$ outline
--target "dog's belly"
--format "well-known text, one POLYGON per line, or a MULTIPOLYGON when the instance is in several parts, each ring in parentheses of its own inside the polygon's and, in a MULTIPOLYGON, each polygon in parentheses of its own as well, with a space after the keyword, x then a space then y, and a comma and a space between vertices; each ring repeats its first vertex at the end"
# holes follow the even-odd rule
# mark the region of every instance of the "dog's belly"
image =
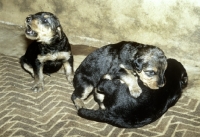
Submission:
POLYGON ((57 60, 55 61, 46 61, 44 64, 43 71, 45 74, 49 74, 57 72, 62 66, 62 60, 57 60))

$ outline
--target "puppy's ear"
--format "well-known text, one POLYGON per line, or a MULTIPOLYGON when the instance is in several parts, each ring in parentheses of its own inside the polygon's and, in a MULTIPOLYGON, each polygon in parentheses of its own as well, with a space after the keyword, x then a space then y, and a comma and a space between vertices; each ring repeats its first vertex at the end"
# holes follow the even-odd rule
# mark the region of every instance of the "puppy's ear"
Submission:
POLYGON ((188 83, 188 77, 186 71, 184 71, 181 76, 180 84, 182 89, 186 87, 188 83))
POLYGON ((134 58, 133 65, 134 69, 136 69, 136 71, 141 72, 143 68, 143 59, 137 58, 135 60, 134 58))
POLYGON ((61 27, 57 27, 56 31, 60 39, 62 38, 62 28, 61 27))

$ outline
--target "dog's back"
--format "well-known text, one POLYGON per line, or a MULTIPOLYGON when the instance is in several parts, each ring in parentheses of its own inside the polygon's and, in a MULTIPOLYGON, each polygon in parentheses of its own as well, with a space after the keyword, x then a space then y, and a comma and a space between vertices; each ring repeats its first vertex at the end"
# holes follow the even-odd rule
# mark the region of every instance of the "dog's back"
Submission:
MULTIPOLYGON (((119 59, 124 58, 132 58, 130 57, 126 57, 131 55, 133 54, 127 54, 125 53, 132 52, 136 52, 136 50, 134 51, 133 49, 140 45, 139 44, 134 42, 127 42, 123 41, 115 44, 111 44, 98 49, 87 56, 77 69, 75 73, 74 80, 74 85, 75 89, 77 84, 82 84, 83 82, 79 80, 81 79, 88 80, 91 85, 96 86, 103 75, 107 74, 108 70, 111 69, 111 66, 114 66, 119 64, 121 60, 119 59), (120 54, 120 58, 119 56, 120 54)), ((126 64, 127 64, 127 68, 129 68, 131 67, 130 63, 124 62, 122 63, 126 64)), ((123 59, 126 60, 128 59, 123 59)))
POLYGON ((183 88, 187 86, 187 75, 186 71, 182 65, 182 64, 177 61, 173 59, 168 59, 168 67, 165 73, 167 84, 158 90, 152 90, 144 86, 140 80, 139 84, 142 88, 143 92, 139 98, 134 98, 130 96, 127 86, 115 81, 119 80, 108 81, 110 80, 104 80, 100 83, 98 87, 105 95, 104 104, 106 108, 105 110, 91 110, 83 108, 78 110, 78 114, 82 117, 92 120, 109 123, 115 126, 129 128, 140 127, 150 123, 154 121, 159 118, 162 114, 166 112, 168 108, 175 104, 181 95, 183 88))

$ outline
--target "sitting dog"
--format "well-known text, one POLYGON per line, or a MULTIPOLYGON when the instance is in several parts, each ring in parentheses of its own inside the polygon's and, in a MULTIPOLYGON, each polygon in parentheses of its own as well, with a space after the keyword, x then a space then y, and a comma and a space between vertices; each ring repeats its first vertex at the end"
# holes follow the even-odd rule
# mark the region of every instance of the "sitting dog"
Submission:
POLYGON ((105 122, 113 125, 118 127, 131 128, 141 127, 154 121, 160 117, 167 111, 169 107, 173 106, 177 101, 181 95, 182 89, 186 87, 188 79, 186 71, 182 64, 174 59, 168 59, 168 66, 165 72, 166 83, 164 87, 156 90, 151 89, 147 87, 138 79, 139 85, 141 86, 143 93, 137 98, 133 98, 130 94, 129 89, 126 84, 121 84, 120 80, 114 79, 115 80, 102 79, 97 88, 100 93, 105 95, 103 102, 106 108, 105 110, 100 109, 96 110, 81 108, 78 111, 78 115, 84 118, 101 122, 105 122))
MULTIPOLYGON (((167 65, 167 60, 165 55, 163 51, 157 47, 149 45, 140 44, 135 42, 129 42, 123 41, 116 44, 111 44, 98 49, 87 56, 77 69, 74 76, 73 83, 75 89, 72 95, 72 100, 77 108, 77 109, 84 106, 83 100, 87 98, 88 96, 93 90, 97 85, 102 78, 114 79, 115 78, 121 79, 123 81, 128 85, 131 95, 136 98, 140 95, 142 91, 136 82, 134 82, 135 77, 139 78, 147 86, 152 89, 157 89, 164 86, 165 82, 164 73, 166 69, 167 65)), ((99 95, 99 98, 104 98, 103 96, 99 95)), ((99 106, 103 109, 103 104, 99 106)))
POLYGON ((33 76, 35 80, 35 84, 32 88, 33 91, 38 92, 43 90, 44 83, 43 80, 43 73, 48 74, 48 75, 57 71, 62 67, 62 64, 64 67, 66 76, 68 81, 72 83, 73 75, 73 57, 71 52, 71 48, 67 38, 65 34, 62 30, 62 28, 59 21, 57 17, 51 13, 47 12, 40 12, 33 15, 28 16, 25 21, 25 28, 26 26, 25 34, 28 39, 34 40, 29 46, 27 49, 26 53, 20 58, 20 62, 23 69, 24 69, 33 76))

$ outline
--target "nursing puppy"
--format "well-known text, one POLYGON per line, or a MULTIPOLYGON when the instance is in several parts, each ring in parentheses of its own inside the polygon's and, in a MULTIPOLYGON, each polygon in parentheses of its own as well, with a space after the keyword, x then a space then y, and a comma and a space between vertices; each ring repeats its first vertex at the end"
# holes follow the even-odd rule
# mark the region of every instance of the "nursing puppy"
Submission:
POLYGON ((68 81, 71 82, 73 78, 73 57, 71 53, 71 48, 67 38, 65 34, 62 30, 62 28, 59 21, 57 17, 51 13, 47 12, 41 12, 34 14, 27 17, 25 21, 25 28, 26 26, 25 34, 27 38, 33 40, 33 41, 29 46, 27 49, 26 53, 20 58, 20 62, 23 69, 29 73, 33 76, 35 80, 35 84, 32 88, 33 91, 38 92, 43 90, 44 83, 43 80, 43 73, 48 74, 48 75, 57 71, 62 67, 62 64, 64 67, 66 76, 68 81))
MULTIPOLYGON (((134 42, 129 42, 123 41, 116 44, 111 44, 98 49, 90 54, 85 59, 76 70, 74 78, 73 83, 75 89, 72 95, 72 100, 77 108, 77 109, 84 106, 83 100, 87 98, 88 96, 93 90, 97 85, 102 78, 112 79, 117 78, 121 80, 127 84, 131 95, 136 98, 140 95, 142 91, 136 82, 134 82, 135 77, 140 78, 143 83, 147 86, 152 89, 157 89, 164 86, 165 82, 164 73, 167 66, 167 60, 162 50, 157 47, 149 45, 146 45, 134 42)), ((98 95, 103 100, 104 96, 98 95)), ((103 109, 104 107, 102 104, 101 108, 103 109)))
POLYGON ((147 87, 139 80, 138 81, 142 89, 143 93, 137 98, 132 97, 126 84, 122 84, 118 79, 112 80, 102 79, 97 88, 100 93, 105 95, 103 102, 106 109, 90 110, 91 109, 80 108, 77 114, 84 118, 101 122, 105 122, 118 127, 129 128, 134 128, 143 126, 152 122, 156 120, 172 106, 177 102, 181 95, 182 89, 186 87, 188 79, 187 74, 185 69, 180 62, 173 59, 168 59, 168 66, 165 72, 166 83, 164 87, 156 90, 151 89, 147 87))

